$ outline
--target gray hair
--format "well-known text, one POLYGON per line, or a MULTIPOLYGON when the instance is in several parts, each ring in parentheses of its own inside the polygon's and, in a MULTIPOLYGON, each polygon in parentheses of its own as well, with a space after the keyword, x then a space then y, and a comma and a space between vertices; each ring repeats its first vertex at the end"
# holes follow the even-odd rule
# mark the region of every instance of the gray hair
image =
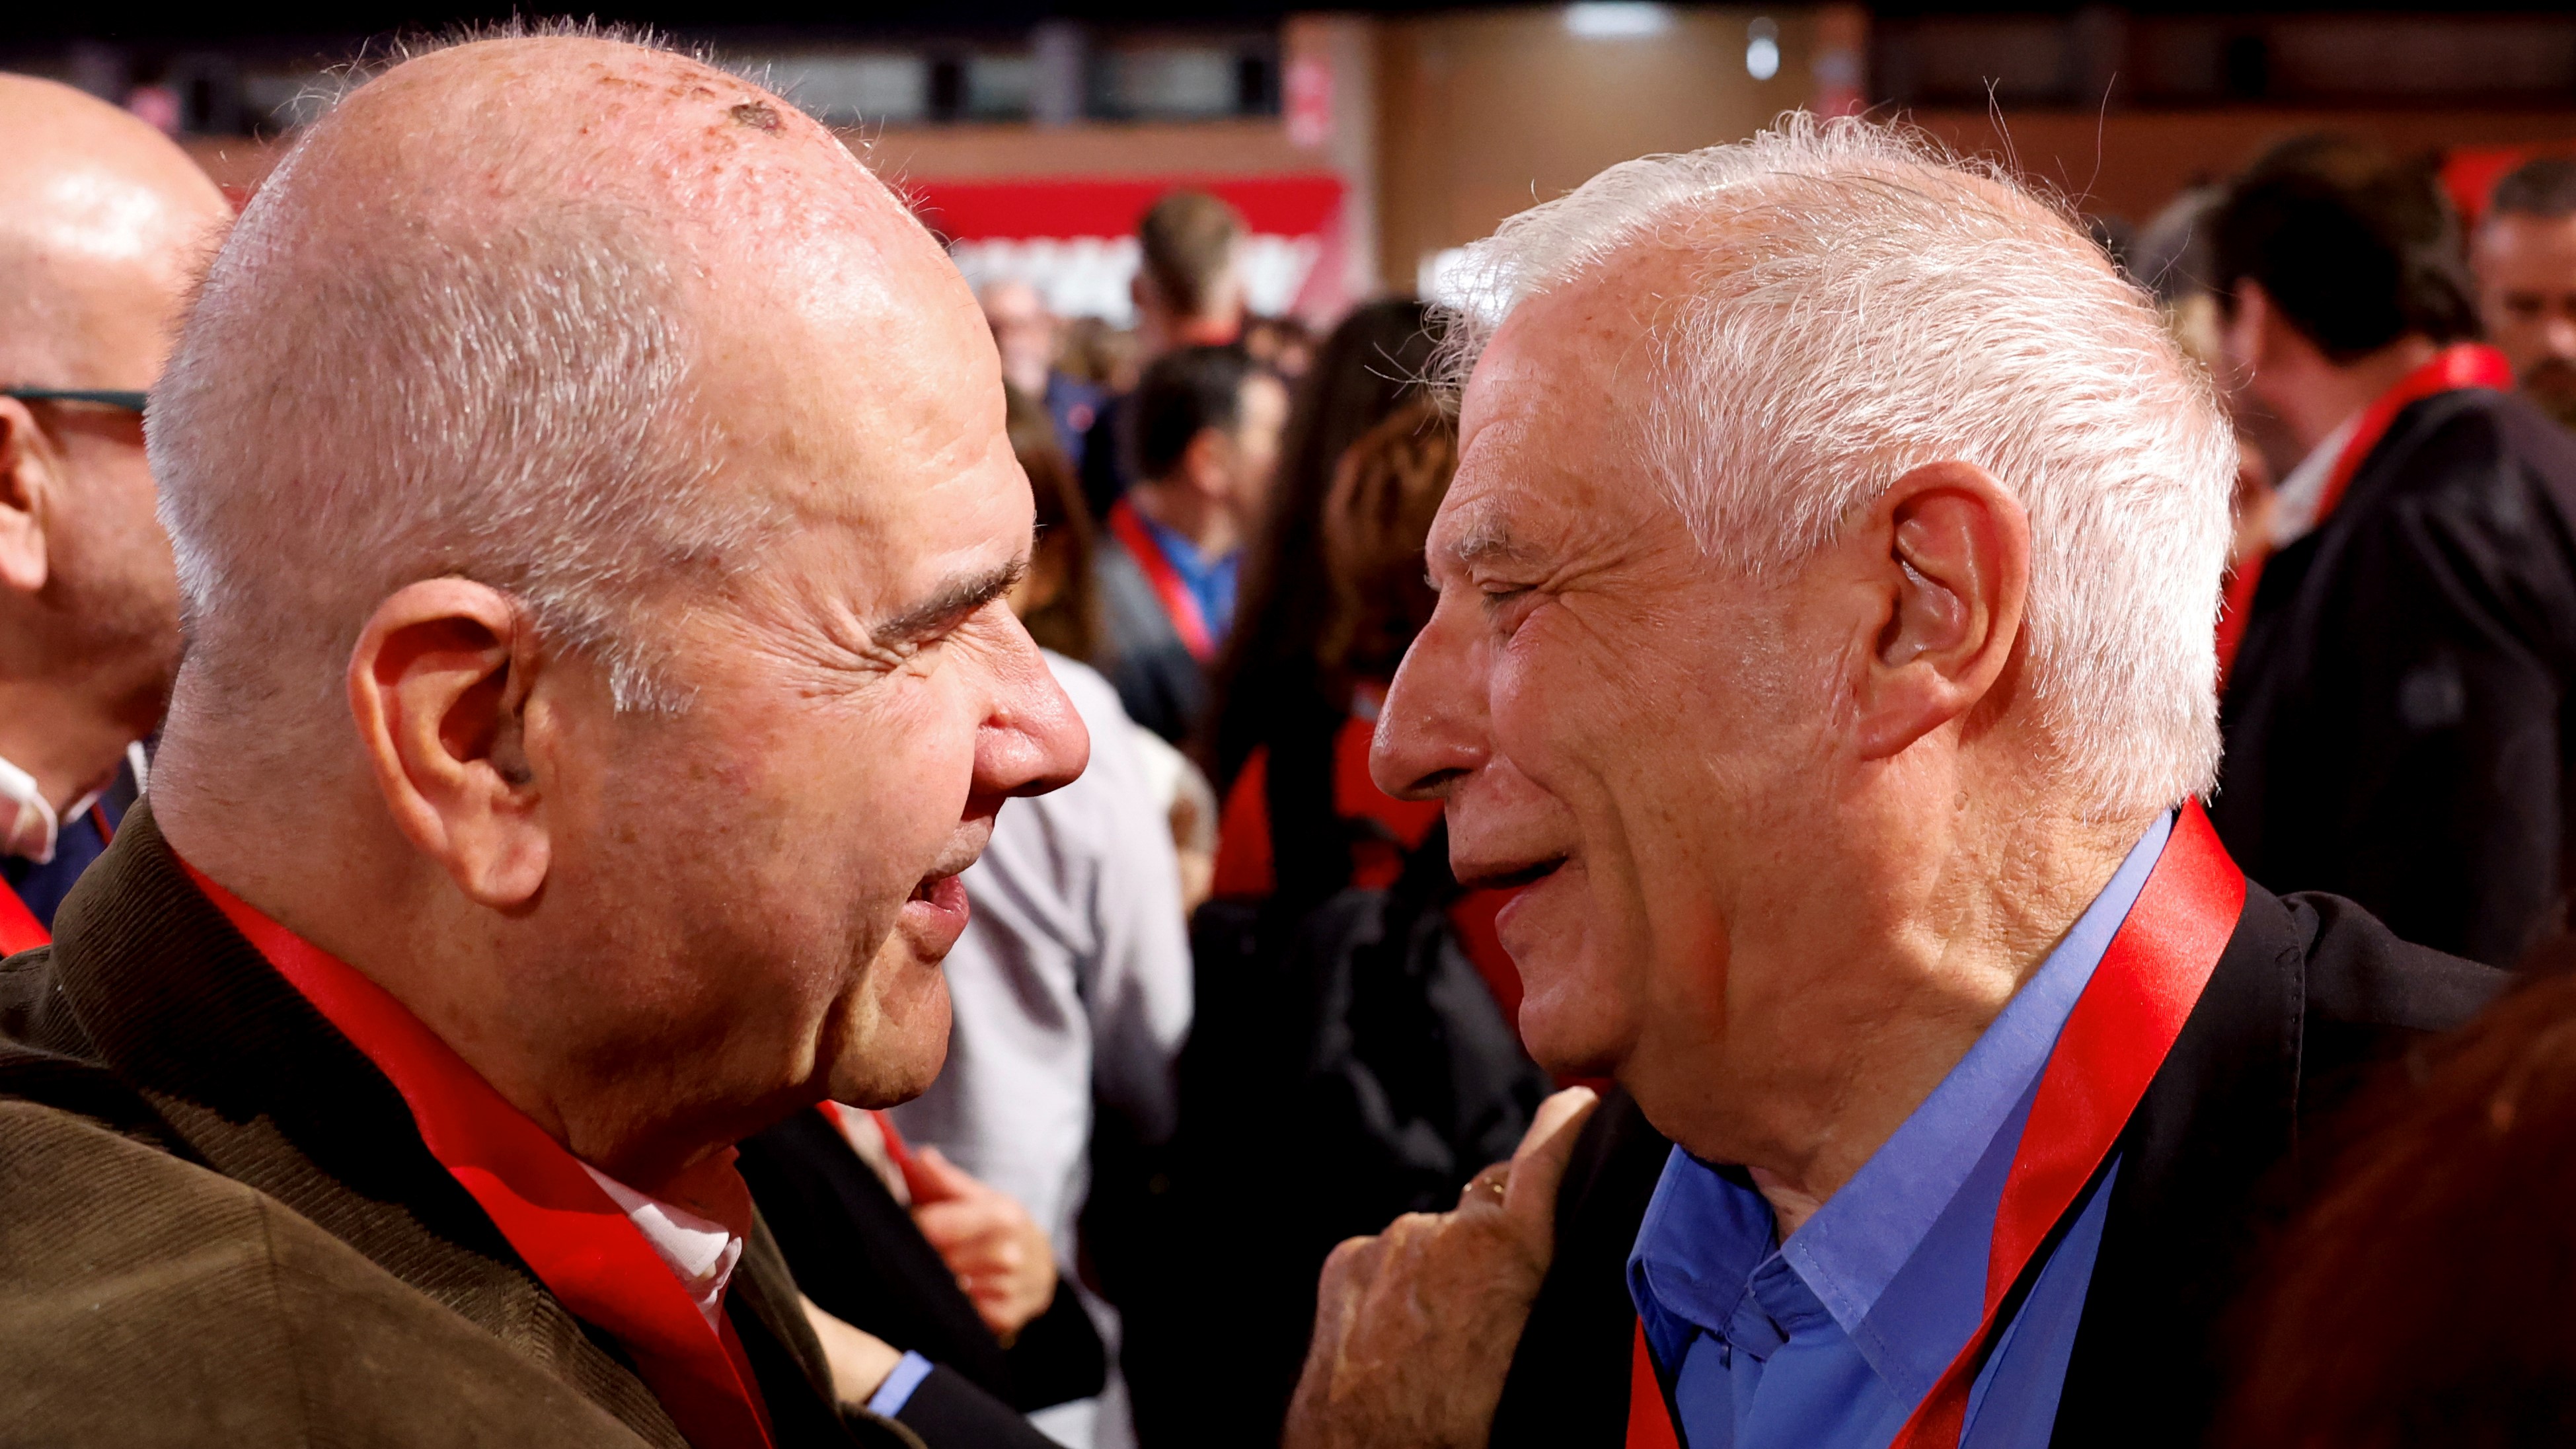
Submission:
MULTIPOLYGON (((690 299, 670 273, 673 244, 637 201, 572 196, 563 188, 470 226, 433 198, 333 196, 305 163, 333 131, 334 116, 313 125, 249 204, 208 271, 179 345, 154 396, 147 437, 163 523, 174 544, 193 672, 219 691, 265 693, 280 682, 334 695, 350 649, 377 601, 409 581, 467 577, 513 594, 549 645, 587 653, 605 665, 619 708, 676 708, 687 696, 667 678, 638 613, 669 581, 741 554, 769 521, 757 506, 709 487, 714 457, 695 407, 690 299)), ((552 161, 527 155, 503 163, 534 172, 552 161)))
POLYGON ((1679 256, 1690 280, 1653 321, 1647 361, 1655 382, 1633 427, 1642 466, 1712 560, 1752 575, 1779 574, 1820 549, 1910 467, 1941 459, 1977 463, 2020 499, 2032 523, 2026 679, 2058 773, 2087 815, 2110 820, 2165 807, 2211 788, 2218 760, 2214 624, 2228 539, 2236 444, 2205 373, 2181 356, 2152 305, 2065 214, 1991 169, 1964 164, 1918 136, 1886 125, 1799 115, 1746 142, 1614 165, 1571 194, 1519 214, 1467 252, 1443 373, 1454 391, 1507 315, 1526 298, 1584 282, 1649 249, 1679 256))

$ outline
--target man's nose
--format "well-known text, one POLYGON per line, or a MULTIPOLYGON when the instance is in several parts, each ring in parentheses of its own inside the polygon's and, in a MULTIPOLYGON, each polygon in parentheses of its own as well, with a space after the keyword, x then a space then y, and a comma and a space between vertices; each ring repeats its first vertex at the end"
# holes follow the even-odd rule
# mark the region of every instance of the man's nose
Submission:
POLYGON ((1485 649, 1474 639, 1471 612, 1444 602, 1409 649, 1388 692, 1371 747, 1370 766, 1373 779, 1387 794, 1410 799, 1444 798, 1453 785, 1478 769, 1488 756, 1485 649))
POLYGON ((975 790, 985 796, 1036 796, 1060 788, 1078 778, 1088 763, 1090 741, 1087 727, 1034 643, 1028 643, 1004 665, 988 716, 978 733, 975 790))

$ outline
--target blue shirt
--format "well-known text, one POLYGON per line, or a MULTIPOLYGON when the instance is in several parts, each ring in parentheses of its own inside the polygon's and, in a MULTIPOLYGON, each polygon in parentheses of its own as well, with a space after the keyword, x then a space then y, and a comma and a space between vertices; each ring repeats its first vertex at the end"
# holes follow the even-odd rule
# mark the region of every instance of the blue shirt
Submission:
MULTIPOLYGON (((1884 1145, 1782 1245, 1769 1206, 1743 1174, 1674 1151, 1653 1196, 1627 1267, 1647 1338, 1668 1381, 1688 1449, 1883 1449, 1981 1324, 1991 1235, 2005 1179, 2042 1073, 2058 1034, 2161 853, 2173 825, 2170 814, 2146 832, 2090 907, 1963 1058, 1884 1145)), ((2047 1444, 2118 1168, 2116 1159, 2088 1192, 1971 1390, 1962 1449, 2036 1449, 2047 1444)))
POLYGON ((1197 603, 1213 643, 1222 644, 1229 635, 1235 609, 1241 553, 1237 549, 1211 561, 1187 538, 1137 509, 1136 513, 1159 549, 1197 603))

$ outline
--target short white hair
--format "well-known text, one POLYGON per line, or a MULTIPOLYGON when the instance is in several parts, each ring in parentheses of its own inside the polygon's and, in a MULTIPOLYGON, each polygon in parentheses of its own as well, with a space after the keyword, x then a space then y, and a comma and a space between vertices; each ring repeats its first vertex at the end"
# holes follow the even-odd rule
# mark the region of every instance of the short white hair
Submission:
POLYGON ((1615 165, 1570 194, 1512 217, 1463 259, 1443 373, 1459 389, 1485 344, 1522 300, 1588 281, 1647 251, 1678 256, 1689 282, 1658 306, 1646 355, 1655 383, 1633 426, 1643 467, 1714 561, 1753 575, 1777 574, 1820 549, 1910 467, 1953 459, 1982 466, 2024 504, 2032 532, 2026 679, 2060 776, 2085 816, 2111 820, 2169 806, 2212 787, 2219 757, 2214 626, 2228 541, 2237 445, 2206 374, 2179 351, 2147 294, 2122 278, 2062 208, 1899 127, 1797 114, 1750 141, 1615 165))
MULTIPOLYGON (((601 661, 619 708, 675 707, 686 700, 639 621, 642 604, 694 569, 739 557, 771 521, 756 503, 709 486, 715 459, 695 398, 694 298, 673 276, 674 241, 640 201, 563 185, 519 186, 539 199, 469 220, 438 196, 339 196, 303 162, 333 131, 338 114, 318 120, 252 199, 213 262, 154 398, 147 432, 162 521, 174 544, 193 674, 220 693, 264 695, 281 685, 335 698, 354 639, 380 599, 409 581, 454 575, 502 588, 528 609, 541 639, 601 661)), ((561 164, 534 147, 496 163, 527 183, 561 164)), ((624 35, 578 26, 513 33, 624 35)))

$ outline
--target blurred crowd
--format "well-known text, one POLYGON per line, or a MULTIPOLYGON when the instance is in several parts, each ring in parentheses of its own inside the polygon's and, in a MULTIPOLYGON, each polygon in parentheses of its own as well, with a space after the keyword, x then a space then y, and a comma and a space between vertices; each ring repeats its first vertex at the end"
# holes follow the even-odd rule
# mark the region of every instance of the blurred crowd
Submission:
MULTIPOLYGON (((1519 881, 1455 875, 1438 782, 1391 795, 1370 757, 1400 667, 1441 606, 1424 554, 1462 453, 1444 351, 1455 314, 1423 298, 1372 300, 1325 328, 1248 313, 1235 265, 1244 225, 1216 196, 1175 190, 1142 217, 1133 330, 1054 316, 1036 287, 996 280, 976 296, 1005 382, 1007 446, 1034 499, 1035 545, 996 585, 1090 744, 1080 773, 1038 764, 973 789, 998 800, 945 962, 944 1064, 892 1106, 807 1105, 743 1138, 733 1160, 768 1233, 755 1241, 587 1168, 630 1217, 658 1199, 664 1260, 707 1245, 714 1298, 773 1241, 822 1353, 870 1386, 855 1402, 933 1446, 1037 1435, 1074 1448, 1279 1443, 1317 1330, 1317 1282, 1337 1244, 1456 1206, 1578 1080, 1602 1092, 1556 1221, 1557 1262, 1513 1367, 1492 1441, 1640 1442, 1631 1362, 1694 1443, 1695 1379, 1651 1354, 1628 1258, 1673 1147, 1613 1082, 1542 1068, 1522 1041, 1523 981, 1496 923, 1519 881), (1620 1418, 1597 1439, 1545 1398, 1551 1372, 1608 1384, 1620 1418), (1578 1327, 1608 1347, 1540 1355, 1578 1327)), ((2267 1182, 2262 1269, 2218 1319, 2238 1351, 2216 1434, 2242 1444, 2558 1443, 2576 1429, 2576 1343, 2561 1319, 2576 1282, 2576 988, 2566 910, 2576 831, 2576 157, 2535 155, 2463 217, 2428 161, 2318 135, 2285 143, 2106 247, 2223 401, 2239 460, 2217 649, 2223 755, 2207 818, 2243 873, 2273 890, 2332 892, 2409 942, 2514 973, 2495 1005, 2331 1085, 2343 1110, 2267 1182)), ((244 522, 207 522, 153 488, 169 429, 289 426, 194 371, 170 392, 171 335, 229 206, 166 141, 54 86, 0 76, 0 289, 0 948, 104 940, 149 915, 74 886, 146 815, 182 845, 154 889, 202 869, 248 899, 309 857, 214 856, 179 831, 242 788, 205 770, 165 807, 154 771, 188 606, 193 669, 227 641, 202 632, 241 594, 225 549, 305 568, 271 509, 366 522, 327 489, 223 500, 244 522)), ((506 783, 580 732, 502 669, 421 706, 405 674, 534 648, 460 604, 430 602, 417 638, 381 614, 322 643, 374 665, 181 698, 171 729, 201 742, 227 713, 297 690, 350 699, 386 740, 341 781, 384 780, 406 840, 515 829, 505 784, 467 812, 418 751, 491 752, 506 783)), ((690 1443, 744 1442, 601 1309, 573 1321, 512 1309, 567 1364, 614 1338, 690 1443)), ((90 1105, 42 993, 1 1008, 0 1096, 90 1105)), ((463 391, 340 414, 342 436, 274 454, 318 475, 366 442, 431 434, 463 391)), ((716 859, 799 820, 737 763, 721 830, 694 793, 682 850, 716 859)), ((538 909, 507 884, 535 846, 438 847, 460 890, 514 920, 538 909)), ((488 1235, 450 1184, 400 1247, 351 1229, 369 1257, 427 1261, 488 1235)), ((192 1113, 267 1121, 145 1074, 139 1100, 175 1122, 82 1105, 138 1141, 194 1133, 192 1113)), ((326 1227, 364 1214, 295 1190, 255 1145, 230 1158, 201 1144, 180 1155, 287 1199, 326 1227)), ((446 354, 460 375, 652 342, 566 336, 556 352, 446 354)), ((0 1123, 0 1179, 79 1172, 38 1141, 0 1123)), ((473 585, 543 595, 554 575, 477 573, 473 535, 437 555, 473 585)), ((2403 981, 2361 974, 2354 1019, 2406 1023, 2403 981)), ((660 447, 658 413, 597 412, 615 446, 660 447)), ((191 338, 220 339, 239 276, 218 270, 191 338)), ((565 589, 614 586, 632 566, 604 556, 565 565, 565 589)), ((403 1201, 415 1186, 350 1166, 352 1203, 403 1201)), ((574 1302, 485 1192, 468 1183, 538 1280, 574 1302)), ((385 1053, 301 976, 281 970, 381 1067, 385 1053)), ((207 881, 226 918, 275 958, 258 913, 207 881)), ((459 1304, 504 1292, 456 1271, 419 1279, 459 1304)), ((318 805, 291 791, 264 814, 289 841, 318 805)), ((672 286, 545 264, 566 288, 672 286)), ((112 1056, 123 1018, 83 1006, 82 1031, 112 1056)), ((470 1013, 431 1021, 441 1037, 511 1030, 470 1013)), ((270 912, 323 943, 358 925, 270 912)), ((765 134, 782 123, 755 98, 726 123, 765 134)), ((221 746, 292 772, 288 744, 221 746)), ((260 595, 262 609, 314 596, 308 575, 260 595)), ((0 1229, 0 1264, 37 1231, 20 1215, 0 1229)), ((767 1384, 766 1348, 728 1350, 767 1384)), ((917 1022, 903 1000, 850 1009, 917 1022)), ((388 489, 434 465, 395 459, 388 489)), ((692 487, 679 464, 642 486, 692 487)))

